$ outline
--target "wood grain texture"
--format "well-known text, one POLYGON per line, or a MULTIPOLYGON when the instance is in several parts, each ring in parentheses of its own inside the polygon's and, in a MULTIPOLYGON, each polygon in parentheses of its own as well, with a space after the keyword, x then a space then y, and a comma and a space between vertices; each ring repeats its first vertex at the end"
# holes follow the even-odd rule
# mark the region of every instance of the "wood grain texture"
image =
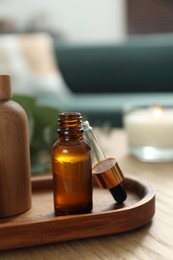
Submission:
POLYGON ((26 114, 21 106, 16 103, 12 101, 0 101, 0 217, 4 217, 13 216, 24 212, 31 207, 31 192, 30 169, 30 162, 29 145, 28 130, 27 119, 26 114))
POLYGON ((117 205, 110 195, 108 190, 104 190, 97 187, 94 190, 93 212, 89 214, 84 214, 64 216, 58 217, 54 215, 52 200, 52 187, 50 179, 44 180, 33 180, 33 202, 34 204, 31 210, 25 214, 12 219, 8 219, 1 221, 0 232, 0 249, 5 249, 19 247, 28 246, 78 239, 128 231, 139 227, 149 222, 153 216, 155 211, 155 191, 150 185, 148 186, 143 185, 138 182, 131 179, 126 179, 124 183, 127 190, 128 196, 127 201, 121 205, 117 205))
POLYGON ((12 97, 11 81, 11 79, 10 75, 6 74, 7 75, 0 75, 0 100, 9 99, 12 97))
MULTIPOLYGON (((0 252, 0 259, 4 260, 5 259, 11 260, 18 259, 56 259, 61 260, 68 259, 72 260, 81 259, 89 260, 106 259, 112 260, 116 259, 131 260, 154 260, 163 259, 168 260, 172 259, 173 245, 173 166, 173 162, 165 163, 148 163, 140 162, 129 154, 128 150, 126 134, 122 129, 116 129, 106 134, 104 134, 98 130, 99 138, 103 146, 105 153, 109 156, 116 157, 121 168, 125 176, 128 177, 137 179, 142 183, 148 182, 154 185, 156 189, 156 212, 152 221, 140 228, 131 231, 92 238, 88 238, 72 241, 51 244, 27 248, 3 251, 0 252)), ((46 201, 42 201, 38 203, 39 207, 38 210, 44 209, 43 205, 46 201)), ((36 231, 34 236, 37 236, 36 231)), ((39 196, 37 198, 39 201, 39 196)))

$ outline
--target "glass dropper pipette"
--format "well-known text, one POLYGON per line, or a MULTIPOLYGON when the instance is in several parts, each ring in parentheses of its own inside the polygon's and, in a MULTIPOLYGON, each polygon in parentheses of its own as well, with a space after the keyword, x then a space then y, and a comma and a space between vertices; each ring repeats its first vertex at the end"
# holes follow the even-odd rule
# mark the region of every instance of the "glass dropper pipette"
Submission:
POLYGON ((125 200, 127 196, 123 183, 124 177, 122 172, 115 158, 107 158, 103 150, 100 142, 98 138, 95 134, 93 130, 88 121, 83 121, 82 126, 84 133, 84 137, 86 140, 90 145, 92 153, 92 161, 93 167, 92 171, 94 175, 99 186, 103 188, 108 189, 117 203, 123 203, 125 200))

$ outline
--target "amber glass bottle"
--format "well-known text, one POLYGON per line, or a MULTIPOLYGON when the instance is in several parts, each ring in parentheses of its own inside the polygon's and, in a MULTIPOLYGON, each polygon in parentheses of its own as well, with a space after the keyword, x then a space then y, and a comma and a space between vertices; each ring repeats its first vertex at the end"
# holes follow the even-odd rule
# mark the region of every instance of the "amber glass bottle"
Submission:
POLYGON ((59 125, 58 132, 59 136, 57 141, 54 145, 52 149, 52 169, 53 173, 54 193, 54 200, 55 214, 58 215, 74 214, 81 213, 86 213, 92 211, 92 177, 91 154, 91 148, 86 142, 83 137, 83 131, 81 127, 82 118, 80 113, 72 112, 66 112, 64 113, 60 113, 58 121, 59 125))

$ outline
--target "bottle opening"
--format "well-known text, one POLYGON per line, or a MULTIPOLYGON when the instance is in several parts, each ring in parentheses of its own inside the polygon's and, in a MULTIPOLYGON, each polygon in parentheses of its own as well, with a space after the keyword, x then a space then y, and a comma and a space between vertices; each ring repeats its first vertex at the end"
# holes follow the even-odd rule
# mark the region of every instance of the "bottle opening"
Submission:
POLYGON ((59 114, 58 123, 58 128, 59 126, 58 133, 64 132, 62 133, 67 134, 68 134, 68 131, 71 130, 83 132, 81 125, 82 123, 82 118, 81 113, 75 112, 63 112, 59 114))

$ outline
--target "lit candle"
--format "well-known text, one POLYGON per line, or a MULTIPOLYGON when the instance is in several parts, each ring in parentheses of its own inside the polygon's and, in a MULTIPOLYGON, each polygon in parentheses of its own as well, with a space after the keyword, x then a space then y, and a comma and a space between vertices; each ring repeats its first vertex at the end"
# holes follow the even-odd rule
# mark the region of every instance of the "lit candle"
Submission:
POLYGON ((163 107, 157 106, 155 107, 143 108, 139 108, 139 107, 125 113, 124 118, 124 126, 127 134, 129 147, 130 152, 137 157, 142 160, 147 161, 166 161, 173 160, 173 107, 163 107))
POLYGON ((134 147, 137 146, 145 146, 168 147, 173 147, 173 108, 163 108, 159 106, 150 108, 134 110, 124 116, 124 125, 127 132, 129 145, 134 147))

